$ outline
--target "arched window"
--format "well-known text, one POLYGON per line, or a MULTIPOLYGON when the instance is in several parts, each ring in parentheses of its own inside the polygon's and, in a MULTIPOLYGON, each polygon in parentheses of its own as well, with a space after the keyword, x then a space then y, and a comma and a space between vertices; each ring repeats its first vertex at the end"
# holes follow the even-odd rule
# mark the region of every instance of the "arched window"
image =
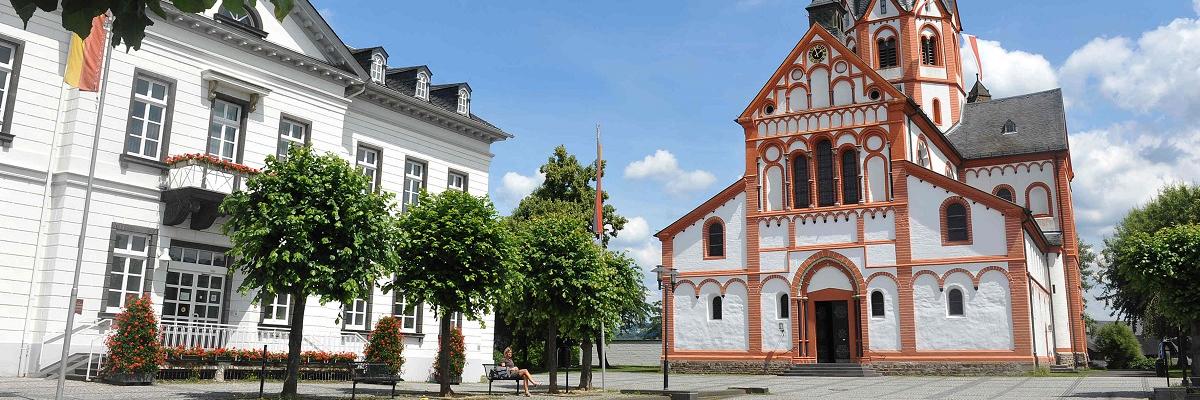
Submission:
POLYGON ((964 316, 964 302, 962 290, 958 288, 951 288, 947 294, 947 298, 948 314, 951 316, 964 316))
POLYGON ((423 71, 418 73, 417 77, 417 81, 415 89, 415 97, 425 100, 428 100, 429 86, 429 78, 427 74, 423 71))
POLYGON ((954 202, 947 205, 945 209, 945 220, 946 240, 949 242, 961 242, 970 240, 967 211, 966 206, 961 202, 954 202))
POLYGON ((859 170, 857 151, 853 149, 848 149, 841 154, 841 180, 843 204, 851 204, 858 203, 860 199, 859 170))
POLYGON ((878 57, 879 61, 879 67, 882 69, 896 67, 899 65, 896 43, 896 38, 894 37, 882 38, 877 40, 878 57))
POLYGON ((818 206, 833 206, 836 202, 836 189, 834 185, 834 166, 831 142, 826 139, 816 143, 816 159, 818 195, 818 206))
POLYGON ((725 256, 724 229, 722 221, 718 220, 713 220, 707 224, 705 231, 706 245, 706 257, 712 258, 725 256))
POLYGON ((873 291, 870 298, 871 312, 871 317, 885 317, 885 309, 884 296, 881 291, 873 291))
POLYGON ((929 155, 929 150, 926 141, 922 139, 918 143, 917 156, 919 165, 920 165, 926 168, 931 168, 931 163, 929 155))
POLYGON ((221 16, 220 20, 225 20, 258 30, 262 30, 262 26, 258 16, 255 11, 248 7, 244 9, 245 12, 241 14, 236 14, 229 10, 221 6, 217 14, 221 16))
POLYGON ((372 58, 371 68, 370 73, 372 81, 380 84, 384 83, 385 71, 386 64, 382 54, 375 54, 372 58))
POLYGON ((941 104, 940 99, 933 99, 932 104, 932 115, 934 123, 940 125, 942 124, 942 119, 941 104))
POLYGON ((1014 202, 1014 195, 1011 189, 1007 187, 1001 187, 996 190, 995 195, 1005 200, 1010 202, 1014 202))
POLYGON ((469 104, 470 98, 470 92, 464 88, 461 88, 458 93, 457 106, 457 112, 464 115, 470 115, 470 108, 469 104))
POLYGON ((783 293, 778 296, 778 319, 786 319, 790 318, 790 307, 789 296, 787 293, 783 293))
POLYGON ((922 64, 933 66, 938 65, 937 51, 938 41, 936 36, 930 35, 923 35, 921 39, 921 56, 922 64))
POLYGON ((723 296, 714 296, 711 301, 711 320, 721 320, 722 318, 723 296))
POLYGON ((811 206, 811 197, 809 163, 809 158, 801 153, 794 158, 792 168, 793 208, 806 208, 811 206))

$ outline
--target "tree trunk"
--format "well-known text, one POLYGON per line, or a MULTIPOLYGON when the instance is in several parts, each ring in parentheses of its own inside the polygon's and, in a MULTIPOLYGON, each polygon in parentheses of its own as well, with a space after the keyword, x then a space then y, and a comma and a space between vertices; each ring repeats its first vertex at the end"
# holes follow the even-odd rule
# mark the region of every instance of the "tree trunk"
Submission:
POLYGON ((558 367, 557 352, 557 338, 558 334, 557 329, 557 315, 551 315, 548 325, 547 334, 547 351, 545 356, 549 378, 548 388, 550 394, 558 394, 557 383, 557 371, 558 367))
POLYGON ((596 343, 597 356, 601 364, 602 365, 607 368, 612 368, 612 365, 608 361, 606 357, 606 345, 602 340, 597 340, 596 343))
POLYGON ((1200 321, 1193 321, 1191 328, 1190 352, 1191 356, 1190 364, 1191 370, 1191 385, 1194 387, 1200 387, 1200 382, 1197 382, 1197 378, 1200 378, 1200 321))
POLYGON ((297 397, 298 382, 298 375, 303 342, 303 338, 304 316, 307 296, 298 289, 291 294, 292 298, 289 339, 289 352, 287 360, 287 367, 286 376, 280 396, 282 399, 291 399, 297 397))
POLYGON ((437 366, 440 378, 440 397, 446 397, 452 393, 450 382, 451 382, 450 366, 451 336, 451 320, 453 315, 446 307, 442 307, 442 311, 439 317, 440 328, 439 329, 439 350, 438 355, 439 365, 437 366))
POLYGON ((592 338, 589 336, 584 338, 582 344, 581 359, 581 363, 578 388, 582 390, 591 390, 592 386, 592 338))

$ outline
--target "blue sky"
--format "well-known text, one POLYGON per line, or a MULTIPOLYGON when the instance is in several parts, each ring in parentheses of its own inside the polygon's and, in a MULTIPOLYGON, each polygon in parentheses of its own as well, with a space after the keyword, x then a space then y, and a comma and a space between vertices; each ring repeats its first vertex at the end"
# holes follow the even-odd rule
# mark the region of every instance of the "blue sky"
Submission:
MULTIPOLYGON (((505 213, 537 182, 536 170, 556 145, 563 144, 587 163, 594 159, 593 129, 601 123, 609 169, 605 185, 620 213, 635 219, 615 245, 627 250, 648 267, 658 262, 658 242, 649 236, 734 181, 742 173, 742 131, 733 121, 807 28, 806 0, 672 1, 480 1, 394 2, 358 0, 321 0, 313 1, 348 45, 360 47, 382 45, 389 49, 391 66, 429 65, 435 83, 469 81, 473 89, 472 110, 517 137, 495 145, 490 184, 492 197, 505 213)), ((1169 182, 1193 182, 1200 178, 1200 152, 1187 144, 1200 142, 1200 61, 1200 51, 1184 43, 1200 41, 1200 0, 1053 2, 1037 0, 979 1, 959 1, 965 31, 982 39, 985 81, 997 98, 1061 86, 1066 93, 1076 178, 1073 187, 1083 240, 1097 244, 1127 209, 1151 198, 1156 188, 1169 182)), ((1099 302, 1090 301, 1089 312, 1106 315, 1099 302)))

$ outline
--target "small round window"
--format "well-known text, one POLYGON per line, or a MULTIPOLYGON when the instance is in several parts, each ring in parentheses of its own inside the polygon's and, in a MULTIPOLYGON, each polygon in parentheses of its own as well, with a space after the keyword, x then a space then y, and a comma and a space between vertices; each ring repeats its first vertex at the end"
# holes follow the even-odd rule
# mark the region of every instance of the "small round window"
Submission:
POLYGON ((763 110, 764 114, 769 115, 773 114, 775 111, 775 106, 772 104, 767 104, 764 108, 763 110))
POLYGON ((868 95, 871 100, 879 100, 881 97, 881 93, 876 89, 872 89, 869 93, 868 95))

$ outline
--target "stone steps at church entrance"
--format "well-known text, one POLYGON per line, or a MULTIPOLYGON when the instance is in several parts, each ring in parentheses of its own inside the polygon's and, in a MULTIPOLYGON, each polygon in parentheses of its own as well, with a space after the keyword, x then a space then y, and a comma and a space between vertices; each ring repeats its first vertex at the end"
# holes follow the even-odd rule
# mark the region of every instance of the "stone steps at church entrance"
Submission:
POLYGON ((881 376, 878 372, 868 366, 852 363, 812 363, 808 364, 794 364, 787 370, 779 374, 779 376, 790 376, 801 377, 805 376, 814 377, 874 377, 881 376))

